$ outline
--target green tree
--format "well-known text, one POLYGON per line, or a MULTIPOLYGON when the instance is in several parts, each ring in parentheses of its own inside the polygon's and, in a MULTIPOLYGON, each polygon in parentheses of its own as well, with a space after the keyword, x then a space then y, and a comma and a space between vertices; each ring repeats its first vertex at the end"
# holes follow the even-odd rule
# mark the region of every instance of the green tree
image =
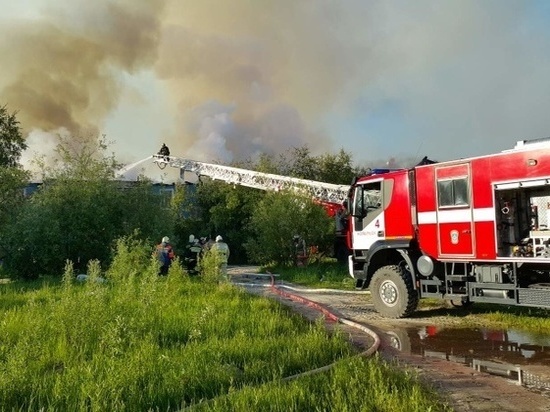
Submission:
POLYGON ((14 215, 20 207, 24 199, 24 189, 28 182, 29 178, 29 174, 20 168, 0 166, 0 229, 7 222, 14 219, 14 215))
POLYGON ((336 184, 342 184, 349 185, 354 177, 361 174, 363 171, 353 166, 352 155, 342 149, 336 154, 325 154, 318 156, 313 156, 307 146, 291 148, 286 154, 282 156, 279 162, 279 174, 310 180, 336 184))
POLYGON ((329 183, 350 185, 354 177, 359 175, 359 170, 353 166, 351 154, 347 153, 342 149, 336 154, 325 154, 316 158, 318 165, 318 171, 316 176, 316 180, 329 183))
POLYGON ((160 196, 153 193, 151 184, 146 181, 127 184, 112 179, 119 166, 113 155, 107 155, 108 145, 103 138, 98 141, 87 139, 72 139, 61 138, 57 149, 58 159, 53 165, 45 163, 45 159, 38 160, 45 180, 40 190, 24 203, 15 221, 7 226, 4 236, 11 241, 5 246, 6 250, 5 264, 9 272, 22 277, 33 278, 40 274, 61 274, 67 259, 73 261, 77 270, 83 270, 90 260, 97 259, 105 264, 109 263, 113 242, 118 238, 138 231, 144 239, 159 239, 173 230, 174 216, 169 207, 162 207, 160 196))
POLYGON ((205 181, 198 186, 197 195, 202 213, 200 220, 202 224, 200 232, 212 239, 217 235, 222 235, 231 248, 230 260, 234 263, 243 263, 247 261, 246 252, 243 245, 251 235, 248 226, 251 214, 255 206, 265 193, 259 190, 217 181, 205 181))
POLYGON ((317 245, 321 252, 327 252, 331 249, 334 230, 334 222, 326 213, 324 209, 308 197, 299 196, 286 192, 280 192, 276 193, 270 192, 263 197, 253 210, 250 221, 250 228, 252 235, 246 243, 245 247, 252 261, 262 264, 272 263, 285 264, 291 264, 294 260, 295 253, 293 241, 293 236, 298 235, 304 239, 307 245, 317 245))
POLYGON ((310 150, 306 145, 301 147, 295 147, 291 149, 284 155, 282 157, 280 161, 282 174, 298 178, 312 180, 318 180, 318 163, 316 158, 311 155, 310 150))
POLYGON ((17 167, 22 153, 27 147, 21 131, 19 122, 16 117, 16 111, 10 114, 7 109, 7 106, 0 106, 0 167, 17 167))
MULTIPOLYGON (((22 151, 27 148, 20 129, 18 120, 16 118, 16 113, 9 114, 5 105, 0 108, 0 232, 4 229, 6 224, 15 220, 15 215, 21 206, 24 198, 24 188, 28 182, 29 178, 29 174, 21 168, 19 161, 22 151)), ((0 258, 4 256, 1 246, 8 243, 7 239, 0 237, 0 258)))
POLYGON ((185 252, 185 246, 188 241, 189 235, 193 234, 196 237, 208 236, 209 232, 206 228, 208 219, 204 221, 205 217, 198 198, 197 191, 197 185, 193 184, 177 184, 171 204, 172 212, 175 217, 174 236, 176 243, 175 251, 177 255, 183 255, 185 252))

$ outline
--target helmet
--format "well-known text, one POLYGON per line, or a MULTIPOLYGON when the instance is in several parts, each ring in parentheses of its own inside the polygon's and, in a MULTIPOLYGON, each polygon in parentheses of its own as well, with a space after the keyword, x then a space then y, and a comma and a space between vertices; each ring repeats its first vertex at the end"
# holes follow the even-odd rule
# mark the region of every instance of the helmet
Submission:
POLYGON ((216 239, 216 243, 217 242, 223 241, 223 239, 221 235, 217 235, 215 241, 216 239))
POLYGON ((169 237, 165 236, 162 238, 162 243, 169 243, 169 237))
POLYGON ((189 237, 189 243, 193 243, 195 239, 194 235, 192 233, 189 237))

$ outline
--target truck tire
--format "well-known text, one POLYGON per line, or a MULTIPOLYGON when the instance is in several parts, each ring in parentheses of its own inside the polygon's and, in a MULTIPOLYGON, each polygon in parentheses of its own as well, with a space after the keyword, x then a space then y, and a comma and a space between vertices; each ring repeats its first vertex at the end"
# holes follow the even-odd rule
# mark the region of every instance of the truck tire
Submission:
POLYGON ((399 266, 395 265, 390 265, 379 268, 374 274, 370 284, 370 290, 374 306, 378 313, 385 317, 392 318, 401 318, 410 316, 417 308, 419 298, 417 293, 414 289, 411 275, 399 266))

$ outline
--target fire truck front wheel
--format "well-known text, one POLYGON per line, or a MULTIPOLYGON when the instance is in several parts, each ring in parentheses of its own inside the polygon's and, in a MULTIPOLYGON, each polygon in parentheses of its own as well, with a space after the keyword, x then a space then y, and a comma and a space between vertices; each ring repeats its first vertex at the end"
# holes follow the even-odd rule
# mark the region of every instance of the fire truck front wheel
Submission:
POLYGON ((382 315, 389 318, 401 318, 410 316, 416 310, 418 303, 418 294, 414 289, 411 275, 399 266, 395 265, 390 265, 379 268, 374 274, 370 284, 370 289, 373 302, 375 309, 382 315))

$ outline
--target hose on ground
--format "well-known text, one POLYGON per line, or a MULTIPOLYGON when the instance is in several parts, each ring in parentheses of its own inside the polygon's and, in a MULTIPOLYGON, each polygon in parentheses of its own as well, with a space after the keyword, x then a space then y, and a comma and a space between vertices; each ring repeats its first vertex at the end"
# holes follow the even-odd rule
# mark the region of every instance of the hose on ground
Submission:
MULTIPOLYGON (((368 357, 375 353, 378 349, 380 345, 380 337, 372 330, 354 321, 338 316, 316 302, 295 294, 287 292, 276 286, 274 277, 271 273, 271 282, 270 287, 273 292, 281 296, 306 305, 315 309, 322 313, 326 319, 353 327, 360 330, 370 336, 374 341, 372 345, 366 350, 358 354, 357 356, 368 357)), ((283 378, 284 381, 286 381, 326 371, 335 366, 339 361, 319 368, 283 378)))

